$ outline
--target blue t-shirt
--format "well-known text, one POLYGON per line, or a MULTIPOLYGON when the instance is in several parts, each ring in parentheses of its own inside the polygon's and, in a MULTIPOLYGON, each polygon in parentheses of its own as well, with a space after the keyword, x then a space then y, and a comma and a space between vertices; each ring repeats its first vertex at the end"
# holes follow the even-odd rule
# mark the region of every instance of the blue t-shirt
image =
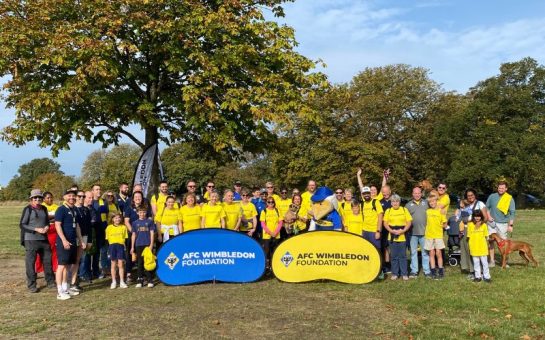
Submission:
MULTIPOLYGON (((61 222, 61 228, 64 234, 66 239, 75 246, 77 238, 76 227, 79 220, 77 212, 75 207, 71 208, 63 204, 56 210, 55 215, 55 222, 61 222)), ((60 236, 57 236, 57 242, 61 242, 60 236)))
POLYGON ((139 219, 131 223, 132 231, 134 233, 136 233, 135 247, 140 246, 149 246, 151 241, 150 236, 150 231, 155 231, 156 227, 152 220, 145 218, 147 219, 141 220, 139 219))
MULTIPOLYGON (((129 218, 129 223, 132 225, 133 222, 139 219, 137 211, 137 208, 132 206, 132 203, 128 205, 127 204, 124 212, 124 216, 125 218, 129 218)), ((146 218, 151 218, 152 216, 151 206, 148 203, 147 208, 146 218)))
POLYGON ((241 194, 235 191, 233 193, 233 201, 241 201, 242 199, 242 198, 241 194))
POLYGON ((392 207, 391 202, 390 200, 381 199, 380 202, 381 206, 382 204, 383 211, 385 211, 390 208, 392 207))

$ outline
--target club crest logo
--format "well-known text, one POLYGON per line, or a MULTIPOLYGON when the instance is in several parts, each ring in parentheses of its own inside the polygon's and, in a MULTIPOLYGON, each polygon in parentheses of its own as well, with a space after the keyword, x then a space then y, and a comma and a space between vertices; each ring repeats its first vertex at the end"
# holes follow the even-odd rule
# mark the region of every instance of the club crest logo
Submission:
POLYGON ((166 258, 164 263, 171 269, 169 270, 173 270, 176 265, 179 261, 179 259, 172 251, 167 258, 166 258))
POLYGON ((293 256, 291 255, 289 251, 287 251, 281 258, 281 262, 286 266, 284 267, 288 267, 293 260, 293 256))

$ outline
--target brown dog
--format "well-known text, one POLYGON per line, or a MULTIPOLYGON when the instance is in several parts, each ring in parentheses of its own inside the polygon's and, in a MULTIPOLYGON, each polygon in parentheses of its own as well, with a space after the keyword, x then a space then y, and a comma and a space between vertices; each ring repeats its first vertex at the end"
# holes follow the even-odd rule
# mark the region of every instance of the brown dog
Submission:
POLYGON ((508 255, 513 252, 518 250, 520 255, 525 261, 527 266, 531 260, 537 268, 538 262, 534 258, 532 254, 531 245, 525 242, 519 241, 514 241, 509 239, 505 240, 499 237, 496 233, 492 233, 490 236, 497 244, 499 249, 502 256, 502 268, 506 267, 508 255))

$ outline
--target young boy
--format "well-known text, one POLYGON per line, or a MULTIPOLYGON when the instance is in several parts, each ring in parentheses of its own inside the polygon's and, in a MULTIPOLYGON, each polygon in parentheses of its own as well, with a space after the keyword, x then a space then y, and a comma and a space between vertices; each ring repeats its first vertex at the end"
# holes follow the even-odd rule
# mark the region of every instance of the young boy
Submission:
POLYGON ((429 208, 426 212, 427 218, 424 249, 429 252, 429 256, 431 273, 433 279, 441 279, 444 277, 444 273, 442 251, 445 247, 443 236, 443 231, 446 227, 446 218, 437 207, 437 198, 433 196, 428 199, 429 208), (436 265, 437 263, 438 271, 436 271, 436 265))
POLYGON ((132 233, 131 242, 131 255, 136 255, 137 267, 137 281, 136 288, 140 288, 144 285, 144 280, 143 276, 146 275, 147 286, 151 288, 154 286, 152 282, 152 273, 144 270, 144 260, 142 253, 147 246, 153 249, 155 231, 156 227, 152 220, 147 218, 147 207, 139 207, 137 213, 139 219, 134 221, 131 226, 132 233))
POLYGON ((106 229, 106 239, 109 243, 109 247, 108 251, 110 255, 111 265, 111 276, 112 278, 111 289, 115 289, 117 284, 116 279, 116 266, 119 268, 120 288, 126 288, 128 287, 124 280, 125 247, 125 241, 128 237, 127 227, 122 222, 122 217, 120 213, 116 213, 111 217, 112 223, 106 229))

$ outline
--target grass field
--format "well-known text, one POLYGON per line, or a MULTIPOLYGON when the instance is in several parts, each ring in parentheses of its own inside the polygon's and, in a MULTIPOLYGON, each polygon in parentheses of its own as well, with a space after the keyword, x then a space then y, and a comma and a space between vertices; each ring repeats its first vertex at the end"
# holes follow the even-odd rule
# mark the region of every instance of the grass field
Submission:
MULTIPOLYGON (((316 338, 447 339, 473 338, 518 339, 545 339, 545 272, 544 268, 524 267, 519 256, 511 256, 511 267, 505 270, 496 267, 492 269, 493 284, 468 282, 457 268, 447 268, 446 278, 442 281, 426 280, 422 277, 408 282, 394 281, 375 282, 365 285, 352 285, 329 282, 289 284, 270 278, 251 284, 204 284, 180 287, 166 287, 160 284, 152 289, 109 289, 109 280, 99 280, 90 285, 83 285, 84 293, 68 301, 57 301, 54 291, 44 290, 37 294, 27 293, 24 277, 23 248, 18 244, 19 232, 18 223, 22 207, 0 207, 0 258, 2 262, 0 280, 0 338, 65 338, 69 337, 102 338, 122 337, 149 338, 243 338, 312 339, 316 338)), ((536 259, 541 262, 545 258, 544 231, 545 211, 519 211, 513 239, 528 241, 533 244, 536 259)), ((38 285, 45 284, 41 278, 38 285)))

